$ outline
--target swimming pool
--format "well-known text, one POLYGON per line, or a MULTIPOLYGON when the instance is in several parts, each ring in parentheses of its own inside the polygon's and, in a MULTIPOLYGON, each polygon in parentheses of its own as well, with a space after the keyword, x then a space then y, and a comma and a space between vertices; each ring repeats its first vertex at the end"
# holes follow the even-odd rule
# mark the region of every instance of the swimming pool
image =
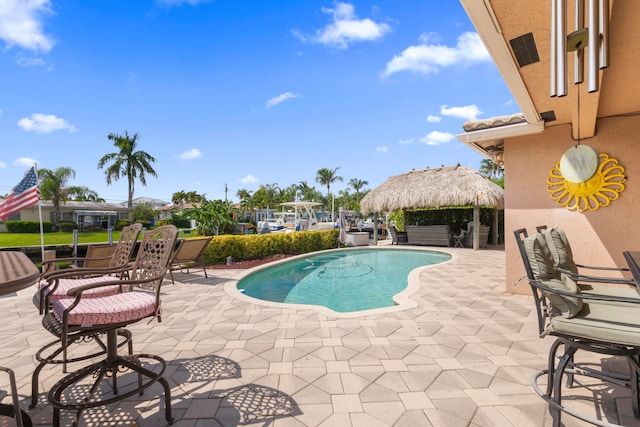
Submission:
POLYGON ((407 288, 409 273, 417 267, 440 263, 451 259, 451 254, 425 250, 397 249, 346 249, 302 257, 276 265, 264 268, 240 280, 236 286, 239 291, 252 298, 279 303, 317 305, 322 306, 339 313, 353 312, 395 306, 394 296, 407 288))

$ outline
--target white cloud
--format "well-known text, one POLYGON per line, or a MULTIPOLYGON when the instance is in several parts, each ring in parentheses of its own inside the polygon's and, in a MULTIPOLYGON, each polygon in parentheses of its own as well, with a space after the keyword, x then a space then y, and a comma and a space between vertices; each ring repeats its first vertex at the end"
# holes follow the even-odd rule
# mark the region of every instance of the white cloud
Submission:
POLYGON ((447 143, 453 139, 454 135, 450 133, 446 132, 432 131, 424 137, 420 139, 420 143, 421 142, 427 145, 436 146, 442 144, 447 143))
POLYGON ((7 167, 7 166, 4 162, 0 162, 0 169, 3 169, 7 167))
POLYGON ((50 36, 44 34, 42 26, 42 19, 43 15, 52 13, 50 0, 3 0, 0 4, 0 39, 4 41, 7 48, 9 49, 15 46, 28 50, 36 52, 49 52, 55 43, 50 36))
POLYGON ((26 167, 30 167, 39 162, 31 158, 26 157, 22 157, 15 160, 14 163, 15 166, 26 167))
POLYGON ((3 116, 3 113, 1 109, 0 110, 0 117, 3 116))
POLYGON ((202 152, 195 148, 194 149, 188 150, 182 153, 178 156, 179 159, 184 160, 190 160, 202 157, 202 152))
POLYGON ((430 123, 438 123, 440 122, 442 118, 440 116, 428 115, 426 120, 430 123))
POLYGON ((267 101, 265 108, 270 109, 275 106, 285 101, 286 100, 296 98, 300 96, 291 92, 286 92, 267 101))
POLYGON ((178 7, 183 5, 184 4, 188 4, 195 7, 199 5, 200 4, 207 3, 212 1, 214 0, 156 0, 156 3, 160 5, 171 7, 172 6, 176 6, 178 7))
POLYGON ((440 44, 436 41, 429 44, 435 38, 431 35, 421 37, 422 44, 408 47, 400 55, 396 55, 392 60, 387 63, 384 75, 388 76, 396 72, 407 71, 424 74, 437 73, 442 68, 463 64, 490 61, 491 59, 489 54, 477 33, 471 32, 466 32, 459 36, 457 44, 454 48, 440 44))
POLYGON ((316 31, 314 36, 307 36, 296 30, 292 33, 303 41, 309 41, 339 48, 340 49, 346 49, 350 43, 362 41, 371 41, 376 40, 382 37, 392 29, 388 24, 375 22, 370 19, 358 19, 353 5, 348 3, 335 2, 334 8, 322 8, 322 12, 332 16, 333 22, 316 31))
POLYGON ((258 182, 258 181, 255 177, 251 175, 247 175, 247 176, 239 180, 242 184, 249 184, 258 182))
POLYGON ((48 115, 40 113, 35 113, 29 118, 20 119, 17 123, 19 127, 28 132, 32 131, 38 133, 50 133, 59 130, 66 130, 69 132, 76 132, 76 128, 64 119, 56 117, 55 115, 48 115))
POLYGON ((476 105, 471 105, 460 107, 453 107, 449 108, 445 105, 442 105, 440 110, 442 115, 454 117, 462 119, 470 120, 474 120, 482 113, 476 105))
POLYGON ((399 140, 398 143, 404 145, 411 144, 413 143, 415 139, 413 138, 409 138, 407 139, 399 140))
POLYGON ((32 57, 21 54, 18 53, 16 63, 24 68, 46 66, 46 62, 42 59, 38 57, 32 57))
POLYGON ((376 152, 380 153, 384 153, 388 152, 388 146, 381 146, 376 148, 376 152))

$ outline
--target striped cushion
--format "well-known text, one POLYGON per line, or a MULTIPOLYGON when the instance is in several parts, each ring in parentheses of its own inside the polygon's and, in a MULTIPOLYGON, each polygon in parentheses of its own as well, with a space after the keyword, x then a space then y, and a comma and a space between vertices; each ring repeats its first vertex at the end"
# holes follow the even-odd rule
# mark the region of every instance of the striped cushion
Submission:
MULTIPOLYGON (((156 312, 156 299, 155 295, 142 292, 133 291, 104 297, 83 299, 69 312, 68 319, 68 325, 81 325, 87 327, 94 325, 101 325, 125 323, 135 321, 150 316, 156 312)), ((74 299, 64 298, 56 301, 53 305, 53 314, 58 320, 62 322, 63 314, 64 310, 74 302, 74 299)))
MULTIPOLYGON (((50 289, 45 289, 45 296, 47 296, 49 300, 49 304, 52 304, 56 301, 62 298, 68 298, 68 291, 79 286, 117 280, 117 278, 110 276, 99 276, 99 277, 72 279, 60 279, 58 286, 52 293, 50 289)), ((120 292, 120 287, 117 285, 94 288, 83 292, 83 298, 88 297, 90 298, 101 297, 115 294, 120 292)), ((40 289, 45 288, 49 283, 45 280, 40 280, 40 289)))

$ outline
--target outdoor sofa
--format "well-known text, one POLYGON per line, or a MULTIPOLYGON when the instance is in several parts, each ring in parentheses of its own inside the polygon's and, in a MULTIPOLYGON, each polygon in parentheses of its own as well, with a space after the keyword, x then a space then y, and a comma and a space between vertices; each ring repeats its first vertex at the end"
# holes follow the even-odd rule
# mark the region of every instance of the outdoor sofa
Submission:
POLYGON ((451 238, 452 240, 450 229, 448 225, 431 225, 427 226, 407 225, 406 229, 408 244, 415 245, 444 246, 448 247, 451 246, 451 238))

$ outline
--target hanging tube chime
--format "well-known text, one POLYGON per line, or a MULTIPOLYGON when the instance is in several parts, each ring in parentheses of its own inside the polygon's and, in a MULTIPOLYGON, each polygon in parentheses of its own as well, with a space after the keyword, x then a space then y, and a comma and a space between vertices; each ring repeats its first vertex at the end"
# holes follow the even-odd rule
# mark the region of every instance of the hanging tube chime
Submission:
POLYGON ((609 67, 609 51, 608 47, 609 29, 609 0, 587 0, 588 28, 584 28, 584 0, 575 0, 575 12, 574 31, 567 37, 566 26, 566 12, 567 4, 566 0, 551 0, 550 41, 550 97, 561 97, 567 95, 567 49, 574 51, 574 84, 581 84, 584 79, 584 46, 588 47, 587 78, 588 92, 595 92, 599 90, 599 70, 609 67), (568 47, 566 38, 570 39, 568 47), (588 33, 588 39, 583 39, 588 33))

